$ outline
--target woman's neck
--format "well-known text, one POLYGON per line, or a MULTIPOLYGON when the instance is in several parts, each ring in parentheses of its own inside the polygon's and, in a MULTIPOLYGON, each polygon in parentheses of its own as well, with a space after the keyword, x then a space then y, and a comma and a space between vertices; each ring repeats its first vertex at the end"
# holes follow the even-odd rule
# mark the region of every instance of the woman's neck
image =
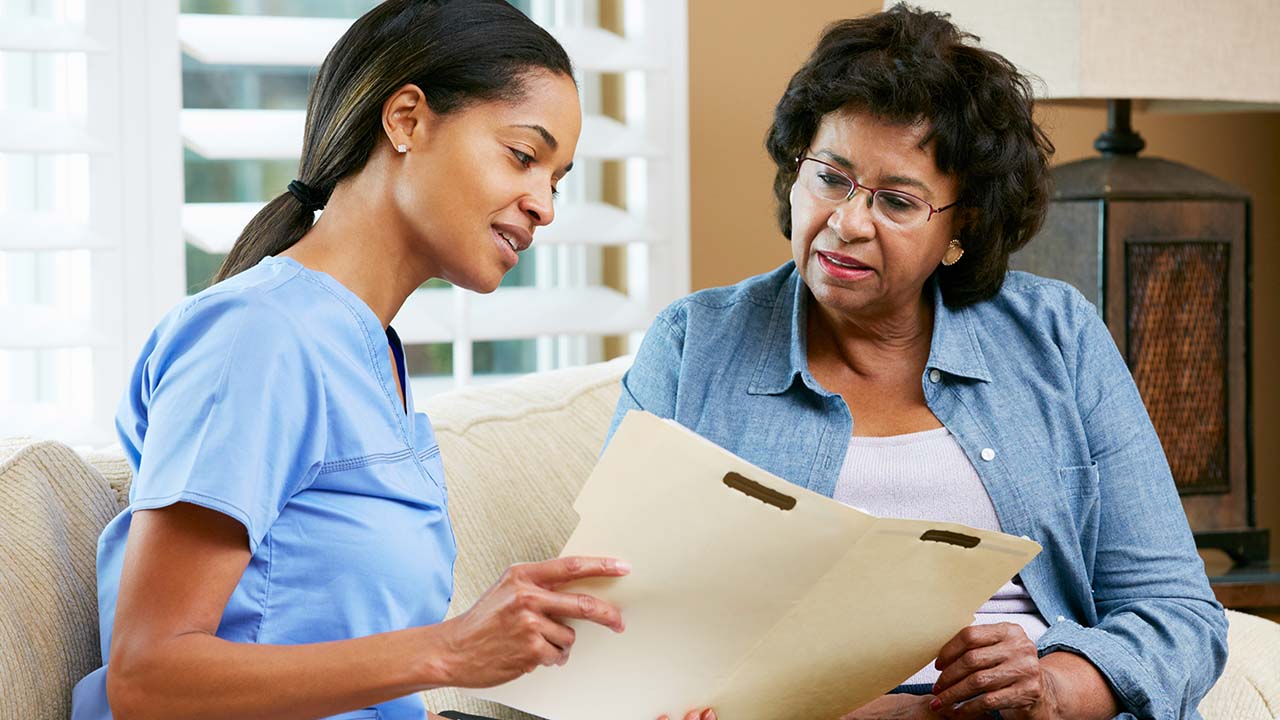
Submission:
POLYGON ((398 216, 390 202, 390 190, 378 186, 378 173, 367 168, 335 188, 319 220, 297 243, 282 253, 309 268, 327 273, 358 296, 372 309, 384 328, 388 326, 411 293, 434 275, 434 269, 413 251, 408 230, 395 222, 398 216))
POLYGON ((859 376, 872 378, 890 372, 922 369, 927 362, 931 346, 934 316, 932 301, 922 293, 919 302, 896 310, 888 315, 872 317, 855 316, 824 307, 809 294, 808 333, 808 350, 811 360, 816 355, 839 360, 859 376))

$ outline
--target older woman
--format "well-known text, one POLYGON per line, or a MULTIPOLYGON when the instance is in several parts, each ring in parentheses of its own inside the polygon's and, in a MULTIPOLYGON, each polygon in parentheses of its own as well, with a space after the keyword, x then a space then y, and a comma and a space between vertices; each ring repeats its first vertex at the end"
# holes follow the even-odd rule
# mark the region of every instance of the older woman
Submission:
POLYGON ((1034 538, 1044 551, 980 610, 977 621, 939 649, 938 660, 892 694, 852 713, 855 718, 883 717, 1126 718, 1198 718, 1197 706, 1226 661, 1226 620, 1207 583, 1160 444, 1125 365, 1097 312, 1075 289, 1058 282, 1008 270, 1008 257, 1035 234, 1046 210, 1050 143, 1034 121, 1028 83, 1006 59, 982 49, 940 15, 903 7, 830 26, 779 102, 766 145, 777 166, 775 185, 781 230, 790 240, 794 260, 769 273, 689 296, 666 309, 650 329, 626 378, 613 426, 632 408, 669 417, 795 484, 882 515, 954 521, 1034 538))

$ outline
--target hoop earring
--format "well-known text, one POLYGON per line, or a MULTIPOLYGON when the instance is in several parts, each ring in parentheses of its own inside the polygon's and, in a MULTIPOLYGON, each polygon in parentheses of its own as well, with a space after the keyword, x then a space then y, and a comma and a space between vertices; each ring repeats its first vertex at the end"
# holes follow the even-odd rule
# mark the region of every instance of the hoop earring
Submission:
POLYGON ((949 267, 955 265, 963 256, 965 251, 957 238, 953 238, 949 243, 947 250, 942 261, 943 265, 949 267))

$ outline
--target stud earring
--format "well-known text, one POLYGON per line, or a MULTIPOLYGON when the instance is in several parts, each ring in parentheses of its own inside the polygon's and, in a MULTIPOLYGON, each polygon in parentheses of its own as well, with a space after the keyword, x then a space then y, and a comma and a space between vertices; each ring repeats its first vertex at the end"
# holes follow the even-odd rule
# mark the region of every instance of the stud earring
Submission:
POLYGON ((957 263, 964 256, 964 250, 957 238, 953 238, 949 243, 948 247, 941 264, 950 267, 957 263))
POLYGON ((408 151, 407 145, 403 144, 399 144, 397 147, 397 151, 402 154, 408 151))

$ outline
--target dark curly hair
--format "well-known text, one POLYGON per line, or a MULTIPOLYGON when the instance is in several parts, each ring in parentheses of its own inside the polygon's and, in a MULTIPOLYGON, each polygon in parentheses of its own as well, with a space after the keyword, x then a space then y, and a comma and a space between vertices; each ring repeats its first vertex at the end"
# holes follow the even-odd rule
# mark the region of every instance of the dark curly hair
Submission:
POLYGON ((900 3, 886 11, 829 25, 806 64, 793 76, 775 111, 765 145, 777 168, 774 183, 780 229, 787 238, 791 235, 790 189, 796 178, 796 160, 811 142, 824 115, 839 110, 860 110, 892 123, 913 124, 924 121, 929 127, 921 146, 932 143, 938 170, 958 178, 960 206, 969 218, 959 236, 966 253, 962 261, 934 272, 948 306, 959 307, 993 297, 1002 286, 1010 255, 1029 241, 1043 223, 1049 195, 1048 161, 1055 148, 1032 117, 1032 93, 1029 81, 1004 57, 976 46, 978 38, 955 27, 946 14, 925 11, 900 3))

